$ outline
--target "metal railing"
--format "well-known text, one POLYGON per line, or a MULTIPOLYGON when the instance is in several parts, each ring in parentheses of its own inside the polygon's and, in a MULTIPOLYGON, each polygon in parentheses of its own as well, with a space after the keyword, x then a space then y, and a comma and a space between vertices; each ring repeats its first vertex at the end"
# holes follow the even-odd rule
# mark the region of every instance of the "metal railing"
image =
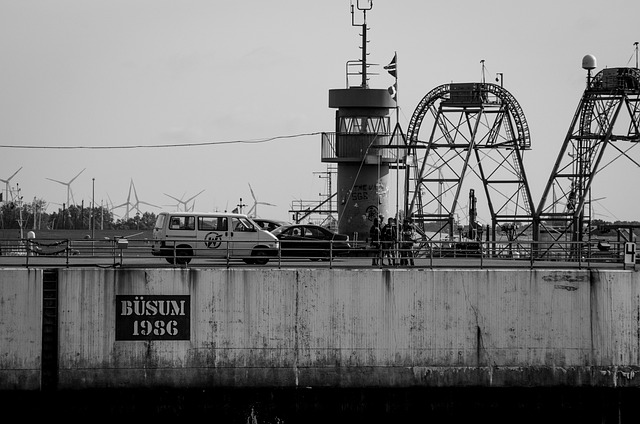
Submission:
MULTIPOLYGON (((592 241, 551 244, 547 242, 480 242, 417 240, 409 249, 398 243, 387 249, 374 249, 365 241, 351 242, 349 250, 336 248, 334 242, 322 247, 309 245, 302 248, 292 248, 281 244, 278 249, 268 249, 258 252, 245 251, 238 254, 230 243, 222 242, 213 255, 210 247, 195 247, 186 251, 180 247, 182 241, 171 242, 164 247, 163 255, 152 255, 153 241, 148 239, 124 238, 84 239, 0 239, 0 267, 69 267, 88 266, 111 267, 231 267, 253 265, 284 267, 298 266, 311 267, 396 267, 419 268, 456 267, 478 268, 515 267, 614 268, 625 269, 636 265, 625 264, 624 242, 608 242, 604 244, 592 241)), ((194 242, 190 239, 183 242, 194 242)))

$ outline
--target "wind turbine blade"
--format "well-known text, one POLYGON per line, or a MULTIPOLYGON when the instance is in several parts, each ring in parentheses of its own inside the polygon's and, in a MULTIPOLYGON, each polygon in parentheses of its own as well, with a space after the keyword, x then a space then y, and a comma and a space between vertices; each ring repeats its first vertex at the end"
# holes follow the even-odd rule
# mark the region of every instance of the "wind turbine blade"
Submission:
POLYGON ((128 203, 124 203, 116 206, 111 206, 109 209, 109 211, 113 211, 114 210, 128 205, 128 203))
POLYGON ((257 202, 256 198, 254 194, 254 192, 250 184, 248 183, 252 197, 254 200, 255 201, 257 202))
POLYGON ((69 185, 70 184, 81 174, 87 169, 85 168, 81 171, 74 177, 69 181, 69 185))
POLYGON ((260 204, 270 206, 277 206, 277 205, 266 202, 257 202, 257 204, 260 204))
POLYGON ((158 206, 144 201, 138 201, 139 204, 144 204, 150 206, 156 207, 156 208, 160 206, 158 206))
POLYGON ((130 183, 127 199, 127 203, 130 203, 131 194, 132 190, 132 186, 133 182, 131 179, 130 183))
POLYGON ((63 185, 67 185, 67 183, 57 180, 49 178, 45 178, 48 180, 53 181, 59 183, 63 185))
POLYGON ((131 186, 133 189, 134 196, 137 202, 138 201, 139 203, 138 194, 137 196, 137 191, 133 182, 133 180, 131 180, 131 186))
POLYGON ((169 195, 165 193, 162 193, 169 197, 175 200, 180 203, 182 203, 182 200, 170 195, 169 195))
POLYGON ((11 180, 22 168, 21 166, 14 174, 12 174, 6 181, 2 180, 5 182, 7 182, 11 180))
POLYGON ((185 204, 190 201, 194 199, 198 196, 203 192, 206 190, 201 190, 199 193, 193 196, 185 201, 185 204))

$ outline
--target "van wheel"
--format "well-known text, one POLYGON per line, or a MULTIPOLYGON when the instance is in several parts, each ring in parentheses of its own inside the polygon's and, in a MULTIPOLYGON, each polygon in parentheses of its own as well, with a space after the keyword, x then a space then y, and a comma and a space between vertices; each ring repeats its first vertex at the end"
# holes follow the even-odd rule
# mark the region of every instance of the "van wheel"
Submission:
POLYGON ((264 265, 268 263, 269 259, 267 256, 267 252, 263 249, 256 249, 252 251, 252 262, 259 265, 264 265))
POLYGON ((178 247, 176 250, 176 256, 175 260, 176 264, 183 265, 181 264, 187 265, 191 260, 192 255, 193 257, 193 253, 191 249, 186 247, 178 247))

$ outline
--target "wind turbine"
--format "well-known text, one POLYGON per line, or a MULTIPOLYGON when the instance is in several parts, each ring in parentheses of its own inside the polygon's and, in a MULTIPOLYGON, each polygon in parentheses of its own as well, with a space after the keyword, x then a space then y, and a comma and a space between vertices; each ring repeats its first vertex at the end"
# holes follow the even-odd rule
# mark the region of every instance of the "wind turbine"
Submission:
POLYGON ((7 199, 6 197, 5 201, 12 201, 14 200, 13 196, 13 192, 11 191, 9 182, 22 168, 21 166, 18 170, 7 179, 5 180, 0 178, 0 182, 1 181, 5 183, 5 188, 7 199))
POLYGON ((257 205, 260 204, 270 206, 276 206, 276 205, 266 202, 260 202, 257 200, 253 190, 250 184, 249 185, 250 190, 254 203, 250 210, 246 214, 250 217, 257 217, 257 205))
POLYGON ((158 208, 159 206, 143 201, 139 200, 136 189, 134 184, 133 179, 131 179, 129 193, 127 200, 128 205, 127 206, 127 215, 126 217, 128 220, 130 211, 129 206, 130 206, 138 212, 136 213, 142 214, 142 212, 139 207, 141 203, 150 206, 158 208), (133 189, 134 196, 136 201, 133 203, 130 202, 131 189, 133 189))
POLYGON ((128 205, 126 202, 116 206, 113 205, 113 202, 110 197, 108 193, 107 195, 108 199, 108 205, 107 203, 108 210, 113 216, 117 216, 116 215, 113 211, 118 208, 128 205))
POLYGON ((195 200, 191 205, 191 207, 188 206, 188 203, 193 200, 203 192, 206 190, 203 190, 186 200, 179 199, 175 197, 165 193, 164 194, 169 197, 177 201, 179 205, 176 205, 178 211, 180 211, 180 205, 183 205, 184 209, 184 211, 193 211, 195 206, 195 200))
POLYGON ((85 168, 69 181, 65 182, 49 178, 45 178, 47 179, 67 186, 67 207, 71 206, 72 201, 74 205, 75 204, 75 200, 73 196, 73 193, 71 189, 71 184, 78 176, 83 173, 86 168, 85 168))

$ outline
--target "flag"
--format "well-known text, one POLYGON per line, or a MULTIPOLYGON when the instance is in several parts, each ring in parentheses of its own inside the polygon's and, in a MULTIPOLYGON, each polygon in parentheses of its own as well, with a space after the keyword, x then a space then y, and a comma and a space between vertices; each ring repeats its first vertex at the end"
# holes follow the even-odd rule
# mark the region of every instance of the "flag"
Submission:
POLYGON ((395 78, 397 78, 396 67, 397 53, 396 53, 391 61, 388 65, 384 66, 384 69, 388 71, 390 75, 391 75, 395 78))
POLYGON ((236 214, 240 212, 239 211, 238 208, 234 208, 232 211, 232 213, 236 214))
POLYGON ((397 100, 397 83, 394 83, 393 85, 388 88, 388 91, 391 96, 392 96, 393 100, 397 100))

